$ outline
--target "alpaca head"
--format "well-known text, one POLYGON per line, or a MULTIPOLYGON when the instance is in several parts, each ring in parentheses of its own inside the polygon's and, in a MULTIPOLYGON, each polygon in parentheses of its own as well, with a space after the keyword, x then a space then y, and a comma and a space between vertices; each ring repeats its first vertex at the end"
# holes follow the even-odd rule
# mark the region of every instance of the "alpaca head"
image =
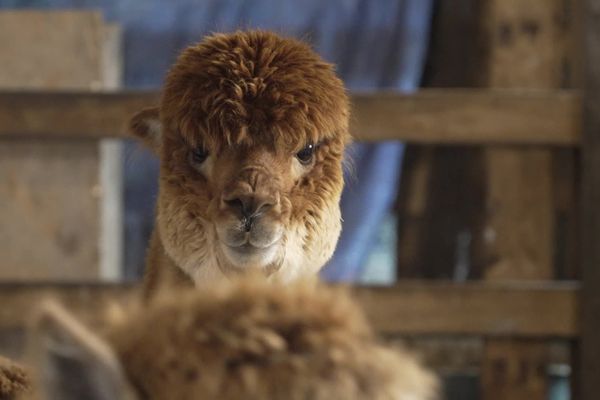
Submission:
POLYGON ((46 306, 37 318, 30 347, 31 365, 37 365, 38 386, 45 400, 95 399, 99 400, 244 399, 252 400, 301 399, 326 400, 434 400, 437 392, 437 380, 408 354, 378 343, 361 312, 342 290, 294 283, 288 286, 272 285, 262 279, 238 281, 215 285, 202 291, 192 290, 170 293, 147 306, 134 306, 116 313, 104 323, 104 328, 92 332, 63 309, 55 305, 46 306))
POLYGON ((213 274, 212 268, 227 276, 254 269, 283 280, 314 273, 332 256, 340 231, 339 200, 343 184, 342 161, 345 146, 348 141, 348 100, 342 83, 336 76, 331 65, 324 62, 305 44, 267 32, 252 31, 213 35, 183 52, 167 75, 160 107, 139 112, 131 122, 132 131, 152 146, 160 156, 161 164, 157 219, 162 244, 175 263, 197 281, 213 274))

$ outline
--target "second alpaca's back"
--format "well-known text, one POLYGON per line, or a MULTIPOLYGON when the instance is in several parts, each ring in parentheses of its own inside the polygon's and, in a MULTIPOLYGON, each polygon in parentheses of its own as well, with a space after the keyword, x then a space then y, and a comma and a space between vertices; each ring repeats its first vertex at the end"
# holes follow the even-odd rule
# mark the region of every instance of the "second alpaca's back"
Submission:
MULTIPOLYGON (((437 380, 408 354, 378 343, 362 313, 343 291, 319 286, 300 284, 283 287, 252 281, 225 284, 205 291, 194 290, 163 295, 147 308, 141 305, 132 308, 115 321, 111 321, 105 335, 93 338, 91 345, 85 345, 86 338, 71 340, 71 346, 85 349, 70 354, 85 354, 80 359, 81 371, 88 370, 102 385, 92 385, 85 390, 104 390, 108 387, 128 394, 117 397, 160 400, 185 399, 267 399, 357 400, 361 399, 431 400, 436 398, 437 380)), ((114 397, 86 393, 86 398, 102 399, 114 397)), ((63 339, 69 336, 68 327, 60 335, 52 334, 63 339)), ((70 400, 64 393, 49 397, 70 400)), ((61 377, 60 372, 56 376, 66 382, 74 377, 61 377)), ((57 321, 64 318, 54 318, 51 312, 46 316, 57 321)))

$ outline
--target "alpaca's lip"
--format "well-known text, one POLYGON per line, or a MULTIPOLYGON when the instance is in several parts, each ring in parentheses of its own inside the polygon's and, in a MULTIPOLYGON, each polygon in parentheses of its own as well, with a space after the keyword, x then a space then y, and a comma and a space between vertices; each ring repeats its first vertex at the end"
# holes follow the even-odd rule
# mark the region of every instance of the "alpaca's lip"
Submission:
POLYGON ((258 247, 248 242, 238 246, 233 246, 223 243, 223 250, 225 256, 231 264, 241 268, 264 266, 272 263, 278 251, 278 245, 279 241, 276 241, 264 247, 258 247))
POLYGON ((265 246, 255 246, 248 241, 244 243, 244 244, 236 246, 225 244, 228 248, 236 252, 243 253, 245 254, 258 252, 263 251, 265 251, 269 249, 277 243, 278 242, 271 243, 265 246))
POLYGON ((222 235, 225 237, 220 238, 217 232, 217 236, 220 242, 226 247, 237 252, 250 253, 269 249, 281 241, 282 235, 276 235, 272 237, 258 237, 249 233, 244 233, 240 235, 237 231, 234 235, 222 235))
POLYGON ((259 250, 263 250, 262 249, 254 246, 248 242, 244 244, 239 246, 233 246, 227 245, 229 248, 237 252, 241 252, 245 253, 252 252, 259 250))

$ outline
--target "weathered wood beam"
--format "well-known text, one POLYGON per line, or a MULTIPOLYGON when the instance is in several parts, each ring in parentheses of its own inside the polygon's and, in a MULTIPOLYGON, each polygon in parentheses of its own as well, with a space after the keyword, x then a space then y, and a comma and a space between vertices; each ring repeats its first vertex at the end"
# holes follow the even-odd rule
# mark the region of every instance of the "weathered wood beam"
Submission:
POLYGON ((400 139, 408 142, 436 144, 524 144, 575 145, 579 142, 580 126, 580 101, 577 93, 566 91, 486 90, 456 89, 429 89, 410 95, 401 96, 396 94, 356 95, 352 96, 353 106, 353 123, 350 128, 358 140, 373 141, 400 139))
MULTIPOLYGON (((459 144, 536 144, 566 146, 578 145, 580 137, 581 103, 579 94, 573 91, 436 89, 405 95, 394 93, 353 94, 351 130, 358 141, 376 141, 397 139, 414 143, 459 144)), ((153 92, 131 92, 97 93, 0 92, 0 136, 84 137, 124 136, 127 120, 134 112, 158 102, 158 94, 153 92)))
MULTIPOLYGON (((403 283, 393 287, 363 287, 354 289, 354 293, 378 332, 388 335, 479 335, 502 337, 574 338, 579 334, 578 311, 578 285, 569 283, 551 283, 547 284, 523 283, 482 284, 478 283, 461 284, 441 283, 403 283)), ((62 285, 0 284, 0 330, 22 327, 29 321, 36 305, 44 298, 52 297, 61 301, 78 314, 88 318, 99 313, 100 309, 110 301, 123 302, 136 287, 119 285, 62 285)))
POLYGON ((157 103, 159 97, 153 92, 119 92, 105 93, 83 92, 0 92, 0 137, 5 136, 23 137, 27 136, 36 137, 56 137, 93 138, 126 136, 126 129, 128 120, 135 112, 157 103))
POLYGON ((582 264, 582 330, 579 352, 580 393, 576 393, 577 398, 585 400, 597 399, 600 395, 600 324, 600 157, 600 0, 582 0, 584 35, 584 79, 582 169, 582 208, 581 216, 582 252, 581 256, 582 264))
MULTIPOLYGON (((22 140, 0 140, 0 220, 5 233, 0 241, 0 254, 3 254, 0 280, 89 280, 104 277, 118 278, 121 267, 122 198, 121 143, 57 138, 49 141, 42 137, 21 136, 22 140), (36 243, 34 252, 30 243, 36 243)), ((45 93, 67 91, 114 90, 120 86, 120 74, 123 64, 120 54, 120 34, 117 26, 105 23, 101 11, 79 10, 5 10, 0 10, 0 89, 4 91, 45 93)), ((76 124, 71 113, 63 109, 50 121, 46 116, 19 112, 20 101, 15 97, 15 105, 8 99, 2 106, 0 122, 8 127, 23 125, 37 127, 36 123, 64 126, 76 124)), ((46 101, 55 102, 61 99, 45 96, 46 101)), ((99 119, 104 117, 96 110, 99 119)))
POLYGON ((121 284, 106 284, 94 283, 88 284, 22 283, 0 283, 0 331, 5 330, 21 329, 27 327, 31 322, 40 303, 47 300, 57 301, 88 323, 101 321, 103 309, 111 303, 122 304, 134 295, 136 287, 131 285, 121 284))
MULTIPOLYGON (((484 158, 486 177, 486 205, 485 232, 493 232, 492 240, 484 240, 483 252, 489 261, 482 274, 485 279, 495 281, 534 280, 550 280, 555 278, 554 263, 556 243, 556 212, 553 200, 553 155, 550 149, 541 147, 517 148, 485 148, 484 158)), ((566 68, 565 41, 569 31, 568 20, 568 0, 481 0, 481 36, 486 55, 482 84, 492 90, 510 90, 525 88, 532 90, 555 90, 562 87, 566 68)), ((548 398, 549 382, 544 370, 548 349, 544 341, 509 338, 505 340, 486 340, 480 384, 481 400, 544 400, 548 398)), ((555 121, 555 114, 550 110, 542 114, 551 126, 555 121)), ((543 137, 550 126, 542 128, 540 133, 543 137)), ((500 129, 505 130, 504 124, 500 123, 500 129)))
POLYGON ((402 284, 389 288, 367 288, 358 290, 358 297, 377 330, 382 333, 417 335, 436 334, 447 335, 479 335, 499 337, 575 337, 579 333, 577 299, 578 292, 576 284, 496 283, 450 284, 417 284, 402 284))

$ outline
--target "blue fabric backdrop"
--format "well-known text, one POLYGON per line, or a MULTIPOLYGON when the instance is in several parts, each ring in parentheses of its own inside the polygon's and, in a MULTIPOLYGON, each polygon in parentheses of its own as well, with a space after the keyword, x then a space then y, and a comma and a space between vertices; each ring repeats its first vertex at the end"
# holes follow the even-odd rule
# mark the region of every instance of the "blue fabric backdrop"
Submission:
MULTIPOLYGON (((124 32, 125 86, 132 88, 155 88, 159 86, 167 69, 182 48, 202 38, 206 33, 256 27, 270 29, 307 40, 326 59, 338 65, 338 72, 351 90, 366 91, 381 89, 412 91, 418 86, 424 62, 433 0, 189 0, 0 0, 1 8, 94 8, 103 11, 106 19, 122 24, 124 32)), ((359 278, 370 249, 374 244, 378 230, 396 196, 404 146, 396 141, 372 145, 356 144, 350 151, 354 161, 354 177, 349 179, 342 199, 343 231, 337 251, 322 274, 326 279, 336 281, 353 281, 359 278)), ((125 173, 126 195, 126 253, 127 275, 134 277, 141 273, 145 243, 151 227, 156 189, 157 164, 153 156, 129 144, 125 173)))

